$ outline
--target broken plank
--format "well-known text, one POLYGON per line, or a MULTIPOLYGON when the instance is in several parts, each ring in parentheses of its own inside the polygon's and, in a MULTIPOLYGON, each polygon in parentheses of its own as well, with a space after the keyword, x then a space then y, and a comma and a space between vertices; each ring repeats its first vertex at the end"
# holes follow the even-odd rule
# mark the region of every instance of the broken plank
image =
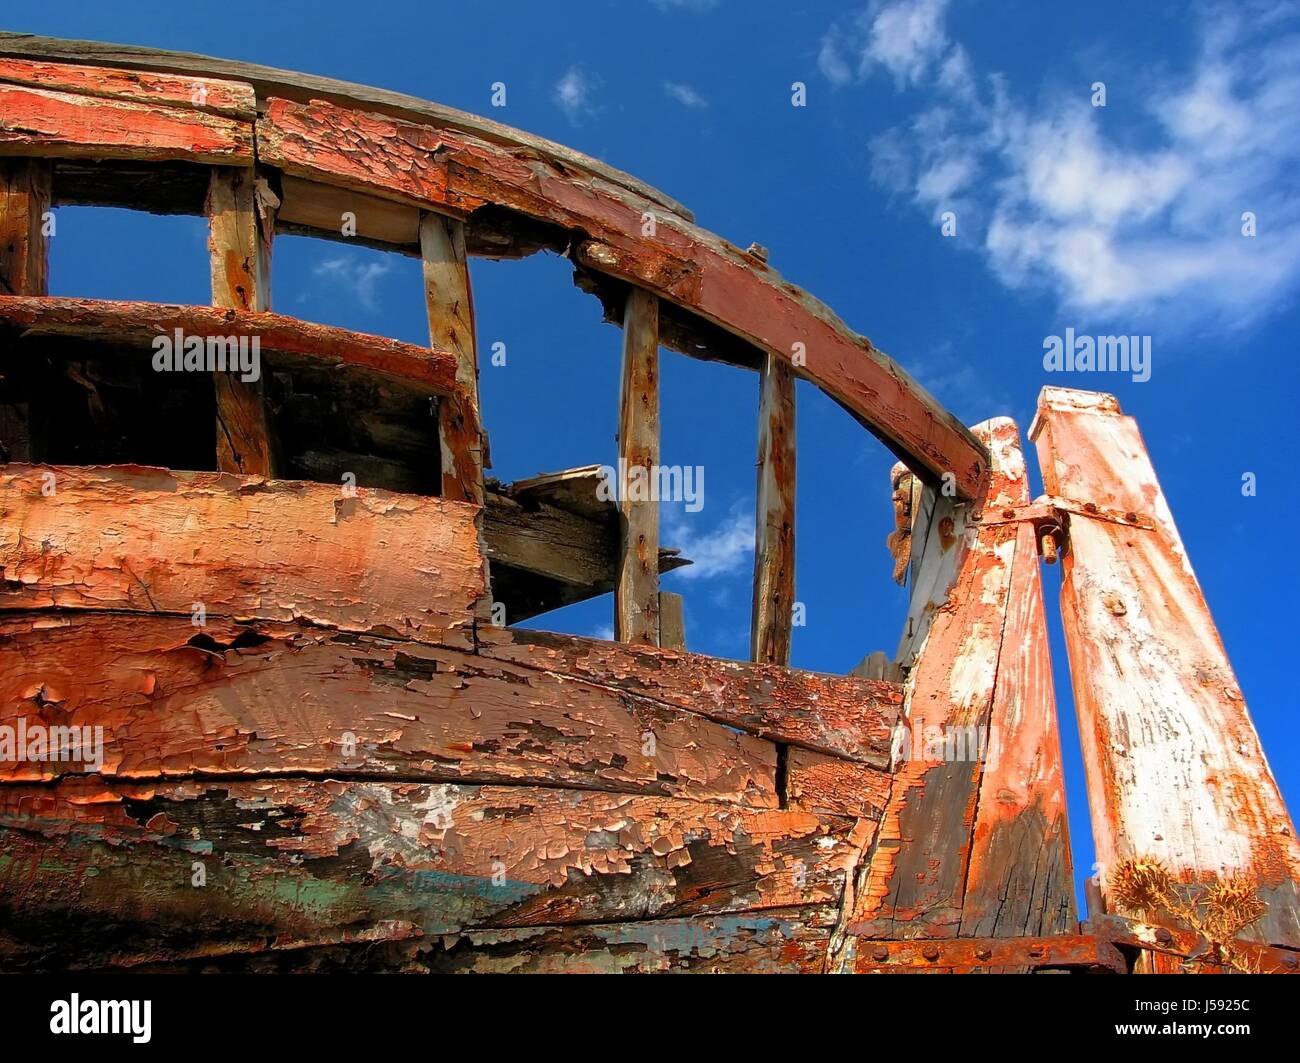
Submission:
POLYGON ((756 506, 756 531, 751 622, 751 661, 783 665, 789 664, 794 598, 795 555, 794 551, 796 478, 795 423, 795 377, 789 364, 769 355, 760 377, 760 387, 756 506))
POLYGON ((654 646, 659 644, 658 585, 659 518, 657 493, 649 490, 659 472, 659 388, 658 301, 651 293, 635 288, 629 291, 625 319, 618 436, 619 448, 617 498, 620 514, 620 538, 615 593, 615 637, 620 642, 654 646))
POLYGON ((0 83, 0 153, 10 155, 195 162, 216 165, 251 166, 253 161, 253 123, 180 107, 112 100, 0 83))
POLYGON ((200 602, 208 616, 304 621, 340 629, 438 637, 453 645, 470 645, 473 608, 485 591, 473 507, 445 500, 358 488, 351 497, 328 485, 125 466, 94 468, 12 465, 0 472, 0 505, 9 517, 0 528, 0 608, 105 610, 190 615, 200 602), (53 493, 43 493, 47 472, 53 476, 53 493))
POLYGON ((881 767, 888 767, 890 746, 901 705, 901 690, 896 684, 727 660, 660 648, 633 646, 573 636, 479 625, 477 632, 479 654, 583 679, 678 706, 776 742, 805 747, 881 767))
POLYGON ((79 758, 0 761, 0 782, 43 782, 84 771, 119 780, 262 775, 322 775, 458 782, 553 785, 776 808, 774 745, 654 700, 442 647, 266 622, 239 623, 213 618, 198 626, 188 618, 96 613, 17 613, 0 617, 0 726, 39 732, 54 711, 62 728, 102 728, 102 751, 78 747, 79 758))
MULTIPOLYGON (((663 648, 682 650, 686 649, 684 610, 684 600, 680 594, 660 591, 659 598, 660 644, 663 648)), ((664 571, 661 552, 660 572, 664 571)))

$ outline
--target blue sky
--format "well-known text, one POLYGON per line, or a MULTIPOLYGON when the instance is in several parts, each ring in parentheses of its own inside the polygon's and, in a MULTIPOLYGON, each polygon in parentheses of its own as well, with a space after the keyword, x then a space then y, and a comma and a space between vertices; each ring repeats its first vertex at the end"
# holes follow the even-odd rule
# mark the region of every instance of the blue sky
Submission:
MULTIPOLYGON (((1276 773, 1292 808, 1300 804, 1291 608, 1300 589, 1286 544, 1297 524, 1295 450, 1300 263, 1300 16, 1293 4, 1087 3, 933 0, 822 4, 727 0, 635 0, 556 6, 530 2, 267 5, 245 20, 192 3, 74 4, 54 2, 7 11, 6 29, 197 51, 388 87, 485 115, 574 146, 651 182, 692 207, 700 223, 740 245, 765 244, 775 268, 828 303, 970 423, 1005 413, 1027 428, 1044 384, 1111 390, 1140 425, 1276 773), (1152 378, 1044 372, 1043 340, 1065 331, 1151 335, 1152 378), (807 107, 791 107, 792 82, 807 84, 807 107), (491 85, 507 84, 507 106, 490 107, 491 85), (956 213, 957 236, 940 234, 942 211, 956 213), (1257 236, 1242 237, 1242 212, 1256 213, 1257 236), (1258 495, 1242 496, 1242 473, 1257 474, 1258 495), (1106 107, 1092 107, 1093 83, 1106 84, 1106 107)), ((505 342, 507 366, 482 368, 482 401, 499 478, 613 460, 620 336, 554 256, 518 262, 473 264, 481 349, 505 342)), ((906 597, 888 580, 889 454, 831 402, 800 384, 797 596, 808 610, 792 651, 797 666, 844 673, 871 649, 894 650, 906 597)), ((749 624, 756 382, 750 373, 663 355, 663 463, 706 466, 706 507, 698 514, 664 511, 665 539, 699 562, 665 582, 686 596, 688 644, 699 652, 745 657, 749 624)), ((207 302, 202 222, 64 209, 51 256, 55 293, 207 302)), ((297 316, 425 343, 418 267, 414 260, 288 237, 276 244, 274 306, 297 316)), ((1054 608, 1059 578, 1044 569, 1078 869, 1086 874, 1092 858, 1065 656, 1054 608)), ((554 629, 608 636, 611 604, 601 599, 547 618, 554 629)))

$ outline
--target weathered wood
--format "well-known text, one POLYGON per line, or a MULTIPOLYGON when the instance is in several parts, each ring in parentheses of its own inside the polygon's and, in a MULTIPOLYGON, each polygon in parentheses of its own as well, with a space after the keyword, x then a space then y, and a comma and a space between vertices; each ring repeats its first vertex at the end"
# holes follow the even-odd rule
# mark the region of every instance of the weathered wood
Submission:
POLYGON ((51 206, 50 165, 38 160, 0 159, 0 295, 43 296, 48 291, 48 237, 45 230, 46 215, 51 206))
POLYGON ((901 691, 897 684, 715 658, 658 648, 627 645, 545 632, 479 626, 477 633, 479 654, 578 678, 678 706, 779 743, 798 746, 885 768, 889 767, 889 749, 901 706, 901 691))
POLYGON ((756 532, 751 623, 751 660, 782 665, 789 664, 795 584, 795 498, 796 492, 795 379, 791 366, 769 354, 760 382, 756 507, 756 532))
POLYGON ((335 486, 124 466, 92 468, 11 465, 0 472, 0 505, 7 517, 0 529, 0 609, 72 609, 189 614, 202 602, 208 616, 302 621, 346 630, 438 638, 450 645, 472 645, 472 611, 485 592, 474 520, 477 510, 462 503, 361 488, 347 498, 335 486), (43 494, 46 471, 54 475, 54 493, 43 494))
POLYGON ((377 245, 415 255, 420 255, 420 229, 421 213, 418 209, 373 196, 317 183, 286 175, 282 180, 282 206, 277 215, 277 226, 310 230, 315 234, 345 241, 377 245))
POLYGON ((218 781, 130 784, 78 779, 49 786, 0 785, 0 962, 5 968, 115 965, 185 959, 219 951, 334 942, 374 934, 437 935, 480 929, 707 916, 836 903, 842 890, 853 821, 786 810, 749 810, 711 803, 541 788, 296 780, 218 781), (204 870, 205 884, 193 886, 196 863, 204 870), (38 867, 42 889, 29 888, 38 867))
MULTIPOLYGON (((686 650, 684 610, 684 600, 680 594, 660 591, 659 599, 660 646, 669 649, 686 650)), ((660 572, 664 571, 661 552, 660 572)))
POLYGON ((42 782, 86 770, 117 780, 259 775, 336 776, 479 783, 553 785, 776 808, 774 745, 649 698, 452 649, 285 624, 210 619, 201 628, 181 617, 92 613, 18 613, 0 617, 0 725, 35 733, 45 726, 103 729, 102 760, 0 760, 0 782, 42 782))
MULTIPOLYGON (((255 171, 224 167, 213 169, 206 212, 209 219, 209 244, 214 305, 244 311, 269 311, 269 243, 274 224, 264 225, 260 216, 255 171)), ((243 380, 238 373, 216 371, 213 376, 216 396, 216 443, 218 468, 222 471, 246 475, 272 476, 274 442, 265 401, 262 379, 243 380)))
POLYGON ((455 395, 457 359, 450 353, 273 314, 195 306, 95 300, 59 297, 42 299, 0 296, 0 328, 10 328, 27 337, 64 336, 117 345, 137 345, 147 352, 156 337, 173 335, 178 328, 184 335, 224 337, 258 337, 263 354, 288 356, 325 367, 344 363, 423 385, 436 395, 455 395))
POLYGON ((486 444, 482 434, 478 397, 478 372, 473 304, 465 248, 464 228, 462 222, 427 212, 420 218, 420 238, 427 314, 432 348, 453 352, 457 360, 457 401, 445 403, 440 409, 439 422, 444 497, 483 504, 483 470, 487 465, 486 444))
MULTIPOLYGON (((582 596, 569 599, 575 602, 614 590, 618 553, 618 514, 612 503, 604 503, 605 514, 585 516, 545 503, 522 504, 512 496, 493 490, 487 491, 484 536, 489 561, 504 564, 567 585, 582 596)), ((658 563, 660 573, 689 565, 689 560, 661 550, 658 563)), ((523 613, 509 613, 511 623, 524 619, 523 613)))
MULTIPOLYGON (((1018 523, 989 727, 988 748, 971 838, 960 934, 971 937, 1021 937, 1071 933, 1076 926, 1072 861, 1069 848, 1063 770, 1035 525, 1025 521, 1018 523)), ((1027 478, 1022 475, 1014 479, 1008 492, 1021 506, 1029 503, 1027 478)))
POLYGON ((253 161, 253 123, 175 106, 130 102, 0 83, 0 154, 29 156, 153 160, 180 160, 217 165, 251 166, 253 161))
MULTIPOLYGON (((1003 647, 1010 580, 1019 531, 1015 524, 970 525, 958 552, 957 577, 945 607, 935 614, 923 649, 911 671, 906 690, 906 733, 900 736, 898 765, 876 843, 859 876, 850 923, 852 933, 874 938, 949 937, 959 934, 972 832, 987 754, 988 728, 1003 647)), ((1024 495, 1025 471, 1015 423, 1001 417, 973 429, 987 440, 994 465, 987 508, 1011 506, 1024 495)), ((847 951, 836 957, 837 966, 851 965, 855 939, 850 936, 847 951)))
POLYGON ((41 59, 90 65, 97 68, 121 68, 146 71, 155 76, 158 71, 194 76, 209 76, 228 81, 245 82, 254 87, 261 97, 276 96, 299 101, 326 100, 345 105, 361 105, 367 109, 438 127, 470 133, 506 147, 541 156, 565 168, 584 171, 641 196, 688 220, 692 217, 684 206, 637 178, 565 146, 478 116, 388 90, 248 63, 193 54, 93 41, 67 40, 22 33, 0 32, 0 55, 26 59, 41 59))
POLYGON ((889 772, 867 765, 800 748, 790 748, 787 753, 786 768, 786 790, 789 807, 821 815, 834 815, 879 820, 884 811, 889 793, 891 776, 889 772))
POLYGON ((601 180, 568 174, 543 158, 526 159, 483 140, 316 100, 307 104, 271 97, 258 124, 259 157, 293 175, 346 187, 462 217, 493 203, 548 224, 587 234, 591 239, 576 245, 572 254, 581 266, 611 275, 687 308, 789 363, 833 397, 903 457, 936 481, 948 473, 959 495, 966 498, 980 497, 988 466, 984 447, 897 365, 865 339, 851 332, 832 312, 741 251, 673 215, 658 216, 648 202, 601 180), (652 234, 645 232, 647 211, 656 219, 652 234))
POLYGON ((967 505, 927 485, 922 492, 917 521, 913 526, 910 565, 912 583, 908 609, 895 659, 901 667, 912 668, 928 636, 936 615, 948 600, 958 574, 958 564, 968 511, 967 505))
POLYGON ((617 641, 652 646, 659 645, 658 588, 659 511, 657 492, 648 490, 658 476, 660 439, 659 409, 658 301, 653 294, 640 289, 630 290, 625 317, 618 437, 618 503, 621 517, 619 559, 615 591, 615 634, 617 641))
POLYGON ((1158 858, 1185 882, 1237 876, 1257 886, 1269 912, 1245 932, 1248 937, 1275 944, 1300 946, 1300 842, 1266 760, 1227 655, 1189 561, 1136 424, 1111 395, 1045 387, 1033 430, 1047 494, 1064 498, 1070 510, 1069 547, 1063 558, 1062 611, 1084 758, 1098 863, 1106 874, 1125 858, 1158 858))
POLYGON ((191 162, 166 162, 90 159, 58 159, 53 162, 52 199, 54 206, 94 206, 136 210, 165 215, 204 216, 210 184, 211 167, 191 162))
POLYGON ((0 82, 113 100, 196 109, 230 117, 251 120, 256 116, 256 98, 252 85, 198 76, 183 77, 150 71, 137 71, 78 65, 69 63, 0 58, 0 82))

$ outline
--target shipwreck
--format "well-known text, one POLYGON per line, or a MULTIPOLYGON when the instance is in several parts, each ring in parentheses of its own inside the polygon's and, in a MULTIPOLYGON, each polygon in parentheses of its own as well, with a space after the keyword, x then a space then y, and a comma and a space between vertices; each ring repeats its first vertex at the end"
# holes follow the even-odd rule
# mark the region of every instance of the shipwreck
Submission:
POLYGON ((386 91, 188 54, 0 33, 0 727, 14 738, 0 762, 0 970, 761 972, 1295 970, 1300 959, 1300 845, 1136 425, 1108 394, 1045 388, 1031 428, 1046 493, 1031 499, 1019 428, 1005 417, 963 426, 886 355, 773 270, 762 247, 739 248, 697 226, 684 205, 597 160, 491 121, 386 91), (654 502, 601 496, 595 467, 496 483, 480 418, 470 256, 512 257, 559 253, 623 333, 619 469, 657 466, 660 353, 718 360, 757 374, 757 509, 750 662, 712 659, 689 650, 678 597, 659 590, 659 576, 685 560, 661 542, 654 502), (895 455, 893 565, 911 591, 897 651, 871 653, 850 676, 789 668, 795 547, 795 377, 819 387, 895 455), (211 306, 185 306, 48 296, 46 220, 63 203, 204 216, 210 221, 211 306), (423 347, 277 315, 270 297, 274 238, 284 232, 352 240, 422 261, 430 339, 423 347), (1062 564, 1061 600, 1098 862, 1086 912, 1076 908, 1040 566, 1062 564), (614 641, 518 629, 509 624, 613 591, 614 641), (241 370, 155 371, 158 337, 221 337, 241 370))

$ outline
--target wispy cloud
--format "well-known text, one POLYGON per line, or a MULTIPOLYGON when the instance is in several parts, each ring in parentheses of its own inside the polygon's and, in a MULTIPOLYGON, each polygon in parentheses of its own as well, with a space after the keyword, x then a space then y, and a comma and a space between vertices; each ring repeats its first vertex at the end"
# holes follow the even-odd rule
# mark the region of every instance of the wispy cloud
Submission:
POLYGON ((333 282, 340 288, 351 293, 368 310, 378 309, 377 285, 380 279, 391 271, 392 263, 387 257, 367 262, 352 257, 339 257, 325 260, 315 265, 312 271, 314 276, 333 282))
POLYGON ((842 85, 864 78, 875 68, 882 67, 891 73, 900 86, 919 81, 945 51, 948 41, 944 27, 944 17, 949 0, 906 0, 891 2, 874 0, 865 11, 845 22, 834 25, 823 37, 819 51, 819 68, 833 84, 842 85))
POLYGON ((677 571, 675 575, 688 580, 707 579, 742 571, 752 563, 755 540, 753 507, 735 503, 721 522, 709 529, 700 529, 700 515, 687 514, 677 509, 665 509, 665 526, 664 543, 680 549, 693 563, 677 571))
POLYGON ((677 82, 665 82, 663 87, 666 94, 671 98, 691 109, 702 109, 708 107, 708 100, 691 85, 677 82))
POLYGON ((1248 10, 1211 9, 1201 19, 1199 52, 1188 68, 1143 84, 1147 123, 1140 141, 1083 91, 1029 105, 1013 102, 1002 74, 977 79, 965 50, 949 41, 942 22, 943 3, 932 0, 896 0, 871 9, 858 66, 851 67, 840 49, 821 69, 837 85, 864 77, 879 63, 901 84, 920 84, 932 98, 909 123, 873 140, 873 177, 883 187, 906 196, 935 217, 949 209, 957 214, 962 241, 980 251, 1000 281, 1012 288, 1047 288, 1067 308, 1110 319, 1120 314, 1158 316, 1189 326, 1238 327, 1273 311, 1292 297, 1300 281, 1300 198, 1294 194, 1294 175, 1300 164, 1300 24, 1295 2, 1253 3, 1248 10), (895 27, 892 46, 873 44, 876 28, 895 27), (1257 236, 1243 236, 1244 212, 1256 216, 1257 236))
POLYGON ((553 92, 554 101, 566 115, 570 122, 576 125, 596 113, 597 109, 594 102, 594 94, 599 85, 599 80, 579 66, 575 65, 570 67, 555 84, 553 92))

